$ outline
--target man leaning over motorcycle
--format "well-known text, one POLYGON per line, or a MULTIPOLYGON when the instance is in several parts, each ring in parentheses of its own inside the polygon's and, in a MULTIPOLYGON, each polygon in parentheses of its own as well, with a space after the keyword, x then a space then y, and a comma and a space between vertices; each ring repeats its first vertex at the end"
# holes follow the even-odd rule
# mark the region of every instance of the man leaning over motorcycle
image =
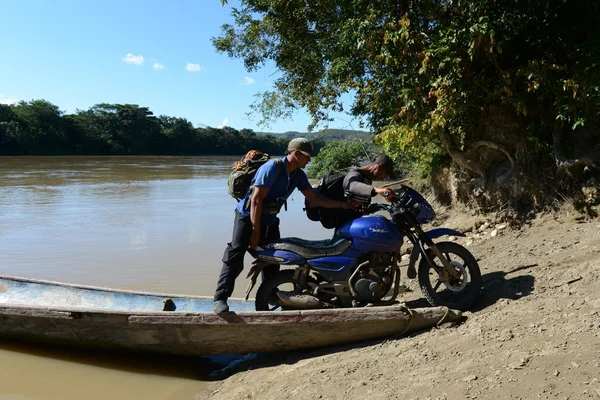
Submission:
MULTIPOLYGON (((235 280, 243 269, 243 260, 248 247, 255 248, 264 242, 280 239, 278 211, 296 187, 312 203, 325 208, 333 208, 352 209, 356 207, 357 203, 338 201, 329 199, 316 193, 310 184, 306 175, 302 169, 308 164, 314 151, 311 143, 306 138, 296 138, 289 142, 285 157, 281 158, 283 169, 273 161, 268 162, 259 168, 251 184, 251 188, 243 199, 238 203, 235 212, 232 240, 227 246, 222 259, 223 263, 214 297, 214 313, 229 312, 227 301, 234 289, 235 280)), ((278 272, 278 266, 274 265, 264 268, 263 273, 263 280, 278 272)))

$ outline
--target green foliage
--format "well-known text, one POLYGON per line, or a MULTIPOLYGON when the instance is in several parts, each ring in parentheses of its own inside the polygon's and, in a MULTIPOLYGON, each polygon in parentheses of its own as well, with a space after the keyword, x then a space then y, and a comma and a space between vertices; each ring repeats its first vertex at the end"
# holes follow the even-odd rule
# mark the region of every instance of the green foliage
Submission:
POLYGON ((389 155, 392 159, 397 160, 398 170, 410 175, 411 180, 424 181, 428 180, 434 171, 448 161, 448 156, 441 146, 436 136, 426 132, 420 133, 416 130, 398 125, 391 125, 383 129, 380 134, 376 136, 375 142, 382 147, 385 153, 389 155))
POLYGON ((13 139, 17 141, 22 146, 26 147, 30 153, 36 153, 49 154, 60 153, 66 146, 66 139, 62 118, 63 114, 58 107, 44 100, 34 100, 30 102, 21 102, 14 106, 10 106, 15 116, 17 125, 13 125, 14 129, 13 139), (54 150, 46 152, 49 148, 54 150))
POLYGON ((98 104, 86 110, 79 110, 74 114, 65 115, 58 107, 44 100, 35 100, 14 105, 0 104, 0 155, 98 154, 164 154, 193 155, 198 154, 241 155, 254 148, 273 155, 283 155, 290 139, 297 137, 309 137, 317 151, 332 140, 355 140, 359 138, 371 142, 371 133, 362 131, 330 129, 318 132, 288 132, 276 134, 257 133, 250 129, 237 130, 231 127, 215 128, 210 127, 198 128, 184 118, 172 117, 163 115, 156 117, 148 108, 133 104, 98 104))
POLYGON ((94 106, 87 111, 78 113, 74 121, 92 133, 95 140, 106 144, 108 152, 112 154, 153 154, 161 148, 161 135, 160 126, 156 118, 148 108, 129 104, 99 104, 94 106))
POLYGON ((18 115, 14 113, 13 109, 8 105, 0 104, 0 155, 13 153, 15 148, 16 140, 20 135, 20 131, 22 127, 20 123, 20 119, 18 115))
POLYGON ((180 154, 191 155, 200 154, 241 155, 252 149, 257 149, 275 155, 284 153, 289 140, 271 135, 257 135, 251 130, 247 129, 237 130, 229 127, 219 128, 195 128, 187 119, 164 116, 156 117, 148 108, 130 104, 98 104, 85 111, 79 110, 74 114, 65 115, 55 105, 43 100, 35 100, 30 102, 22 102, 15 105, 0 105, 0 155, 96 154, 180 154))
POLYGON ((353 166, 357 166, 366 157, 365 150, 365 145, 357 141, 353 142, 337 141, 332 141, 325 145, 313 159, 308 169, 307 174, 309 178, 321 178, 329 173, 336 172, 342 172, 353 166))
POLYGON ((329 0, 296 1, 280 0, 240 0, 241 6, 232 10, 234 25, 223 25, 221 36, 212 40, 217 50, 242 60, 249 71, 254 71, 269 61, 276 63, 279 74, 271 91, 263 93, 257 108, 267 120, 285 115, 296 108, 306 108, 313 117, 313 125, 327 118, 331 110, 341 111, 340 94, 355 93, 351 114, 366 117, 374 131, 385 130, 379 140, 389 151, 397 153, 410 152, 410 158, 431 166, 437 162, 443 144, 437 139, 438 133, 444 129, 462 150, 475 141, 487 139, 485 129, 492 106, 506 113, 540 143, 552 143, 551 131, 556 120, 563 120, 574 129, 599 119, 600 108, 600 3, 595 0, 508 1, 486 0, 415 1, 329 0))

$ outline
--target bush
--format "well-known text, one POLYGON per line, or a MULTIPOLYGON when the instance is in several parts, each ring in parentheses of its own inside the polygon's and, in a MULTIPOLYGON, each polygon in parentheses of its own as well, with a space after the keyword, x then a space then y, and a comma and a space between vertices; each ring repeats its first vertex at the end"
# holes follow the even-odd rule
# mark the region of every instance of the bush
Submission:
POLYGON ((368 151, 371 146, 362 143, 358 141, 353 142, 341 141, 332 141, 323 147, 317 156, 312 161, 308 169, 307 174, 309 178, 316 178, 320 179, 329 173, 336 172, 342 172, 353 166, 358 165, 366 160, 368 151))

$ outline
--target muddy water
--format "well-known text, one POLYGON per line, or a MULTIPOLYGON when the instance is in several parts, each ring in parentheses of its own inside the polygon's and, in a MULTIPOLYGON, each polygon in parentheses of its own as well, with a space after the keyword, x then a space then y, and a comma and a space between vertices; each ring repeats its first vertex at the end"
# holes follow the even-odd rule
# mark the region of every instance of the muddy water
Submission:
MULTIPOLYGON (((0 160, 0 274, 89 285, 177 294, 212 295, 220 268, 224 246, 230 239, 235 201, 227 195, 227 177, 231 164, 239 157, 6 157, 0 160)), ((19 345, 0 342, 0 399, 170 399, 175 400, 192 399, 214 364, 210 360, 201 358, 190 359, 123 356, 19 345)), ((280 214, 282 236, 297 236, 310 239, 328 238, 332 233, 305 218, 302 209, 304 197, 297 191, 289 201, 288 211, 280 214)), ((243 297, 246 283, 241 276, 233 296, 243 297)))

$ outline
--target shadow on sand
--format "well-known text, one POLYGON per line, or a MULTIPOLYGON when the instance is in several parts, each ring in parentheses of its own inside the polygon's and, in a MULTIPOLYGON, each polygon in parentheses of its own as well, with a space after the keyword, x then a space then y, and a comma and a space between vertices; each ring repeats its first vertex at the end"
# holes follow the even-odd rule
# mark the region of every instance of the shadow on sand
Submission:
POLYGON ((284 352, 262 353, 252 353, 241 356, 222 369, 216 370, 210 374, 210 380, 216 381, 223 380, 238 373, 250 370, 287 365, 293 365, 303 360, 307 359, 316 358, 335 353, 372 346, 391 340, 417 336, 433 328, 429 328, 401 335, 392 336, 341 345, 332 346, 321 348, 297 350, 284 352))
POLYGON ((498 271, 489 273, 482 276, 482 292, 480 300, 472 311, 476 312, 492 305, 502 299, 518 300, 523 297, 530 295, 534 288, 535 278, 530 275, 521 275, 510 277, 510 275, 520 271, 528 270, 537 267, 537 263, 518 267, 506 272, 498 271))
MULTIPOLYGON (((494 304, 500 300, 505 298, 515 300, 530 295, 534 288, 535 277, 528 275, 521 275, 513 277, 508 276, 517 272, 531 269, 537 266, 536 263, 531 265, 526 265, 515 268, 507 272, 497 271, 482 275, 482 290, 479 299, 474 308, 469 311, 475 312, 480 311, 494 304)), ((409 308, 430 307, 430 304, 423 298, 415 300, 407 301, 406 304, 409 308)))

